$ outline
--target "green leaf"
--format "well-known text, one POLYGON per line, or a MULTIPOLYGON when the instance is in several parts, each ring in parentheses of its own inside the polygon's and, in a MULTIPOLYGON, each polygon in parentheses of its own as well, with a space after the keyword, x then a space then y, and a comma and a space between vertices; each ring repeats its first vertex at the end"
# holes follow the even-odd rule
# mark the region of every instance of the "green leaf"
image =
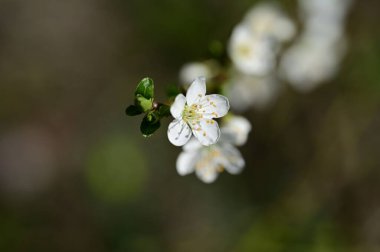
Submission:
POLYGON ((153 114, 155 113, 150 113, 145 116, 140 126, 140 130, 144 137, 148 137, 152 135, 156 130, 160 128, 161 124, 159 119, 153 114))
POLYGON ((140 107, 143 112, 147 112, 151 110, 153 105, 153 99, 148 99, 138 94, 137 96, 136 94, 135 105, 139 107, 140 107))
POLYGON ((154 123, 160 120, 160 117, 157 111, 153 111, 155 112, 151 112, 146 115, 147 120, 152 123, 154 123))
POLYGON ((149 100, 154 98, 154 87, 153 80, 149 78, 145 78, 141 80, 136 89, 135 94, 136 98, 139 95, 149 100))
POLYGON ((134 116, 142 114, 143 111, 142 110, 139 106, 131 105, 128 108, 127 106, 126 113, 129 116, 134 116))
POLYGON ((160 118, 165 117, 166 117, 170 116, 171 112, 170 114, 170 106, 163 104, 159 104, 157 110, 158 114, 160 118))

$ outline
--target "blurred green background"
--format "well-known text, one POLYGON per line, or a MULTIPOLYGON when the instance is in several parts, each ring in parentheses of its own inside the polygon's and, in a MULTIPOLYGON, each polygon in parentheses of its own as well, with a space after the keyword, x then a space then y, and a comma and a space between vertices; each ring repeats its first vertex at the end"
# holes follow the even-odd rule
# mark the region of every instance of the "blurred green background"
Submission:
MULTIPOLYGON (((227 42, 232 28, 256 1, 184 0, 139 1, 135 0, 0 0, 0 251, 166 251, 237 251, 279 252, 380 251, 380 67, 380 1, 356 0, 348 18, 347 29, 349 49, 339 73, 333 80, 309 94, 300 94, 287 87, 273 106, 265 111, 251 111, 245 114, 254 125, 250 140, 241 150, 248 164, 240 176, 223 175, 213 184, 205 185, 193 175, 180 178, 175 169, 175 162, 180 150, 169 143, 166 134, 167 121, 159 132, 149 139, 144 139, 139 132, 139 119, 124 116, 125 107, 131 102, 135 86, 142 77, 149 76, 154 79, 159 98, 164 98, 165 86, 178 83, 178 71, 185 62, 206 59, 210 56, 208 46, 212 40, 227 42)), ((280 1, 293 20, 297 18, 297 2, 293 0, 280 1)))

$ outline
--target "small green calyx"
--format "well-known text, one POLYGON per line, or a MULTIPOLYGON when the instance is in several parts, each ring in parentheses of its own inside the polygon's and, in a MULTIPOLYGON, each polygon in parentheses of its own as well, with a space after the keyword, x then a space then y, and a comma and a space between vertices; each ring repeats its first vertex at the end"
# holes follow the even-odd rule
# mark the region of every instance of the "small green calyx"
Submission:
POLYGON ((130 105, 126 110, 126 114, 129 116, 134 116, 142 114, 145 114, 142 121, 140 126, 140 130, 144 137, 148 137, 152 135, 161 125, 161 119, 170 115, 170 106, 160 103, 154 102, 154 84, 152 79, 148 78, 143 78, 138 84, 135 91, 134 96, 134 105, 130 105))
POLYGON ((147 112, 151 110, 152 110, 153 104, 153 98, 149 99, 140 95, 136 95, 135 100, 135 105, 139 107, 140 107, 143 112, 147 112))
POLYGON ((129 116, 134 116, 139 115, 143 113, 147 113, 155 108, 153 108, 154 100, 154 84, 152 79, 148 78, 143 78, 138 84, 135 91, 134 96, 134 105, 130 105, 126 110, 126 114, 129 116))

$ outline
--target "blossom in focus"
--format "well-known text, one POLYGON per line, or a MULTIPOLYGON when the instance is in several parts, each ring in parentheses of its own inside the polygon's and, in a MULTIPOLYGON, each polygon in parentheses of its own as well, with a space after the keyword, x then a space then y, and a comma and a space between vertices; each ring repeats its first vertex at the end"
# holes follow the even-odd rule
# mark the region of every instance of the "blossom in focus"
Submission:
POLYGON ((231 116, 223 126, 221 129, 222 134, 219 142, 215 144, 207 147, 203 146, 197 141, 195 139, 191 139, 183 148, 183 152, 178 157, 176 166, 178 174, 182 176, 195 172, 195 173, 199 179, 206 183, 210 183, 214 182, 220 173, 225 170, 231 174, 239 174, 243 169, 245 165, 245 162, 239 150, 234 146, 240 146, 246 143, 248 135, 251 130, 251 125, 248 120, 240 116, 231 116))
POLYGON ((192 83, 193 80, 200 76, 202 76, 208 79, 214 78, 219 72, 220 71, 220 67, 218 63, 216 61, 212 60, 207 60, 209 61, 201 62, 191 62, 186 64, 181 67, 179 74, 180 83, 184 86, 183 87, 187 89, 189 87, 189 83, 192 83))
POLYGON ((206 79, 203 77, 199 77, 193 81, 186 93, 186 97, 182 94, 177 95, 170 109, 171 114, 175 118, 174 121, 169 124, 168 132, 167 132, 169 140, 173 145, 182 146, 188 142, 193 134, 202 145, 208 146, 214 144, 219 140, 220 134, 220 130, 217 122, 212 119, 222 117, 226 115, 230 107, 228 99, 221 95, 216 94, 206 95, 206 79))
POLYGON ((252 33, 248 27, 244 25, 239 25, 234 28, 231 36, 228 51, 231 59, 237 69, 241 72, 245 74, 260 75, 266 75, 274 68, 275 64, 275 56, 274 49, 272 41, 268 38, 263 38, 252 33))

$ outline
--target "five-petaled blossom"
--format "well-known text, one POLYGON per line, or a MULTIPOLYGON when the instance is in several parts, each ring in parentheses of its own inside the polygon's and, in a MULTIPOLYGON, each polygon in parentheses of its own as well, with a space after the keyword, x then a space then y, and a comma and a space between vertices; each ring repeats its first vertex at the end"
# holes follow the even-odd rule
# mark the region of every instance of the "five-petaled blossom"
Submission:
POLYGON ((221 139, 214 145, 206 147, 201 145, 198 141, 192 139, 183 147, 183 151, 178 157, 176 166, 178 174, 183 176, 195 172, 195 173, 199 179, 206 183, 211 183, 215 181, 221 171, 225 170, 231 174, 237 174, 241 172, 245 165, 245 162, 240 152, 235 146, 242 146, 247 140, 248 135, 251 129, 251 125, 247 119, 239 116, 232 116, 224 125, 221 129, 221 139))
POLYGON ((228 99, 221 95, 214 94, 210 95, 206 95, 206 81, 204 77, 200 77, 195 79, 187 91, 186 97, 182 94, 177 95, 170 109, 171 114, 176 119, 169 125, 168 132, 168 138, 171 143, 177 146, 182 146, 188 142, 193 134, 202 145, 208 146, 216 143, 220 136, 220 130, 217 122, 212 118, 220 118, 227 114, 230 107, 228 99))

